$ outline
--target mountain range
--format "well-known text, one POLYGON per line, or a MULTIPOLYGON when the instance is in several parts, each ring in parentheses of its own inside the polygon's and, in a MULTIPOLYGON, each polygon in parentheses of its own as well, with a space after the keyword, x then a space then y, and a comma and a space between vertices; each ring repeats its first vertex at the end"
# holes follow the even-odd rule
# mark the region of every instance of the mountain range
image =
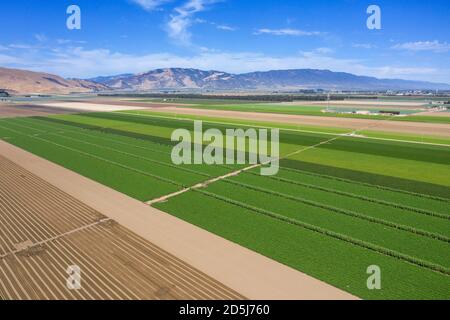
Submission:
POLYGON ((218 71, 205 71, 196 69, 166 68, 133 75, 127 74, 109 77, 101 77, 89 79, 91 81, 100 83, 114 89, 137 91, 164 89, 199 89, 222 90, 285 90, 308 89, 346 90, 450 90, 450 85, 446 84, 395 79, 380 79, 372 77, 354 75, 349 73, 310 69, 280 70, 239 74, 234 74, 218 71))
POLYGON ((266 90, 270 91, 279 90, 289 90, 312 89, 368 91, 381 90, 450 90, 449 84, 393 79, 381 79, 341 72, 334 72, 327 70, 306 69, 280 70, 235 74, 218 71, 206 71, 195 69, 174 68, 158 69, 143 73, 135 74, 124 74, 112 76, 104 76, 84 80, 80 79, 65 79, 59 76, 50 74, 23 70, 0 68, 0 88, 13 93, 36 93, 45 94, 54 93, 59 94, 110 91, 118 90, 123 91, 142 92, 151 90, 180 89, 229 90, 266 90))

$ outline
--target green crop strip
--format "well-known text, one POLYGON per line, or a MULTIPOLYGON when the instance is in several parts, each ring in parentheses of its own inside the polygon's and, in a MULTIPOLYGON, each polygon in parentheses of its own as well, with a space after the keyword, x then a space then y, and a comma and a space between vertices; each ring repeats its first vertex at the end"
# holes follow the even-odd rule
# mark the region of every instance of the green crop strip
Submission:
MULTIPOLYGON (((115 153, 121 154, 138 159, 151 162, 156 163, 164 167, 170 167, 176 172, 181 171, 191 173, 191 174, 209 178, 213 176, 194 170, 188 169, 182 166, 177 166, 169 163, 170 159, 168 162, 162 162, 151 159, 126 152, 121 151, 116 149, 103 146, 97 144, 93 144, 82 140, 71 138, 66 135, 63 135, 55 133, 46 133, 42 130, 38 129, 15 124, 16 125, 28 129, 36 130, 48 135, 59 137, 73 141, 75 141, 80 144, 93 146, 97 148, 113 151, 115 153)), ((84 152, 82 150, 76 149, 71 145, 72 149, 80 152, 84 152)), ((127 166, 127 163, 123 164, 121 165, 126 165, 128 169, 133 166, 127 166)), ((163 179, 160 175, 152 175, 159 177, 163 179)), ((184 187, 187 184, 181 183, 184 187)), ((92 154, 90 151, 86 153, 92 154)), ((138 168, 132 168, 138 170, 138 168)), ((168 180, 174 182, 174 180, 168 180)))
POLYGON ((224 182, 236 185, 249 189, 275 196, 280 197, 298 202, 311 206, 324 209, 332 212, 349 216, 357 218, 389 227, 400 230, 408 232, 433 239, 439 240, 445 242, 450 243, 450 238, 442 235, 430 232, 399 224, 365 215, 358 212, 351 211, 338 208, 313 201, 305 199, 300 197, 296 197, 282 193, 251 185, 231 180, 222 180, 224 182))
POLYGON ((17 134, 28 137, 34 139, 40 140, 74 152, 82 154, 86 156, 112 164, 119 167, 133 171, 138 173, 173 185, 179 187, 185 188, 186 186, 172 180, 155 175, 132 167, 115 162, 83 151, 62 145, 53 141, 38 137, 35 135, 27 135, 15 130, 8 128, 6 128, 0 125, 1 128, 14 132, 17 134))
POLYGON ((450 202, 450 188, 427 183, 385 176, 363 172, 327 166, 287 159, 284 159, 280 162, 283 169, 315 176, 331 179, 338 181, 348 182, 377 188, 383 190, 392 191, 406 194, 435 200, 445 202, 450 202))
MULTIPOLYGON (((87 137, 91 137, 93 132, 97 132, 106 136, 109 133, 98 132, 98 130, 94 130, 86 128, 82 128, 72 125, 68 125, 69 121, 67 124, 57 123, 65 127, 59 129, 56 127, 49 126, 48 124, 43 124, 48 119, 42 118, 33 118, 39 121, 39 125, 44 126, 53 130, 61 131, 61 130, 75 133, 83 135, 87 137), (72 129, 76 127, 78 129, 72 129)), ((109 138, 103 137, 95 136, 102 140, 112 142, 126 146, 130 145, 129 143, 122 142, 115 139, 109 138)), ((166 152, 146 147, 139 146, 135 145, 132 145, 134 147, 139 148, 158 153, 165 154, 170 154, 170 152, 166 152)), ((26 120, 30 118, 21 118, 16 120, 20 122, 25 122, 30 125, 35 124, 35 122, 29 122, 26 120)), ((161 146, 168 147, 168 145, 160 143, 152 142, 153 143, 161 146)), ((144 140, 133 137, 126 137, 134 140, 144 140)), ((108 135, 117 135, 112 133, 111 133, 108 135)), ((49 122, 52 123, 54 122, 49 122)))
POLYGON ((188 192, 166 202, 155 204, 154 206, 176 217, 231 241, 301 272, 365 299, 448 299, 449 276, 388 256, 303 228, 236 206, 202 194, 198 192, 188 192), (383 290, 368 290, 366 284, 367 277, 366 272, 367 266, 375 264, 381 266, 383 274, 383 290))
MULTIPOLYGON (((39 123, 39 125, 47 128, 53 131, 45 131, 45 133, 50 134, 58 134, 54 132, 71 132, 75 134, 79 134, 87 137, 92 139, 92 132, 88 129, 78 129, 76 130, 65 127, 55 127, 44 124, 39 123)), ((102 137, 96 136, 96 138, 106 141, 111 142, 125 146, 158 153, 171 156, 171 152, 167 151, 163 151, 141 146, 136 145, 129 142, 122 142, 115 139, 107 138, 103 136, 102 137)), ((203 175, 206 177, 212 177, 212 175, 207 175, 201 172, 196 170, 184 169, 184 171, 198 174, 203 175)), ((138 156, 131 153, 123 152, 123 154, 132 156, 146 160, 155 161, 155 160, 149 158, 143 157, 138 156)), ((225 168, 229 170, 234 170, 237 168, 230 165, 221 164, 216 166, 225 168)), ((21 123, 25 122, 29 125, 35 125, 35 122, 29 122, 24 119, 16 119, 21 123)), ((122 151, 116 150, 118 149, 97 145, 99 144, 91 144, 93 145, 109 149, 118 152, 122 151)), ((181 166, 170 165, 171 167, 183 170, 181 166)), ((159 161, 155 162, 162 165, 169 165, 169 164, 159 161)), ((82 141, 78 139, 73 139, 79 142, 87 143, 86 141, 82 141)), ((142 140, 140 139, 126 137, 129 139, 138 140, 142 140)), ((111 133, 99 133, 105 135, 111 135, 111 133)), ((65 138, 72 139, 66 135, 62 136, 65 138)), ((167 145, 163 144, 157 144, 162 146, 167 147, 167 145)), ((39 119, 40 122, 43 119, 39 119)))
MULTIPOLYGON (((363 141, 349 137, 344 137, 333 143, 320 146, 323 148, 344 151, 348 151, 366 154, 379 155, 396 158, 407 159, 413 159, 419 161, 424 161, 434 163, 446 164, 450 162, 450 153, 448 147, 441 147, 429 145, 418 145, 392 141, 376 140, 363 141)), ((181 121, 177 119, 170 119, 154 117, 148 117, 137 114, 117 114, 88 114, 85 116, 106 119, 111 119, 123 121, 127 121, 144 124, 156 124, 167 127, 174 127, 175 123, 177 128, 189 128, 185 121, 181 121)), ((306 145, 313 145, 320 142, 320 134, 293 132, 282 130, 280 139, 283 143, 296 144, 303 140, 306 145)), ((239 124, 233 125, 228 125, 214 124, 215 127, 224 129, 232 127, 239 128, 239 124)), ((205 123, 205 129, 210 128, 211 124, 205 123)))
POLYGON ((376 245, 335 232, 300 221, 263 209, 259 208, 215 194, 199 189, 195 189, 194 192, 198 192, 204 195, 242 208, 250 210, 256 213, 264 215, 272 218, 281 221, 319 233, 339 240, 344 241, 363 248, 388 256, 396 258, 427 269, 447 275, 450 275, 450 269, 437 264, 431 263, 427 261, 406 255, 393 250, 376 245))
MULTIPOLYGON (((324 106, 314 106, 298 105, 288 106, 264 104, 250 104, 239 104, 217 105, 201 104, 193 105, 187 107, 192 108, 215 110, 223 110, 245 112, 270 113, 281 114, 299 115, 319 117, 344 118, 367 119, 382 121, 399 121, 414 122, 437 123, 447 124, 450 123, 450 119, 446 117, 426 116, 421 116, 409 115, 405 117, 378 115, 368 115, 333 112, 323 112, 324 106)), ((381 108, 371 108, 374 110, 378 110, 381 108)), ((357 108, 349 108, 353 110, 357 108)))
MULTIPOLYGON (((323 187, 292 180, 275 176, 268 176, 268 178, 279 181, 301 186, 308 188, 313 189, 344 196, 352 198, 358 199, 391 207, 396 208, 402 209, 417 213, 440 218, 447 220, 450 220, 450 215, 443 214, 418 208, 408 206, 396 203, 368 197, 351 193, 323 187)), ((245 174, 251 174, 256 176, 260 176, 256 173, 247 171, 245 174)))
POLYGON ((49 135, 54 135, 58 136, 63 137, 67 139, 86 144, 100 148, 113 151, 122 154, 147 161, 159 164, 163 166, 170 167, 178 170, 195 174, 200 175, 204 177, 212 177, 211 175, 203 173, 198 171, 185 168, 181 166, 171 164, 159 161, 145 157, 140 156, 113 148, 101 145, 88 142, 63 135, 62 135, 55 133, 49 133, 49 135))
POLYGON ((376 140, 369 140, 371 139, 362 140, 357 138, 347 137, 342 137, 341 139, 337 140, 332 143, 321 146, 321 148, 342 151, 394 158, 419 161, 440 164, 446 164, 450 163, 450 148, 441 146, 412 144, 392 141, 376 140))
MULTIPOLYGON (((79 127, 84 129, 96 131, 104 133, 113 134, 124 136, 147 141, 158 144, 172 147, 178 143, 170 140, 170 138, 166 138, 156 137, 151 135, 139 133, 132 132, 124 130, 120 130, 116 128, 96 126, 88 124, 80 124, 80 123, 63 120, 52 118, 47 119, 61 124, 79 127)), ((247 159, 250 157, 250 153, 246 150, 245 155, 247 159)), ((186 130, 192 131, 193 127, 185 126, 186 130)), ((141 124, 145 124, 147 125, 151 123, 139 122, 141 124)), ((152 125, 156 125, 161 126, 161 124, 152 123, 152 125)), ((45 117, 38 120, 47 120, 45 117)), ((94 119, 100 119, 98 115, 94 119)), ((134 122, 128 122, 130 126, 134 122)), ((192 148, 195 149, 195 144, 193 144, 192 148)), ((204 130, 207 130, 208 128, 204 126, 204 130)), ((84 113, 82 116, 88 117, 84 113)), ((122 121, 124 120, 118 119, 113 119, 122 121)), ((236 153, 237 153, 237 150, 232 150, 236 153)), ((225 149, 224 152, 225 154, 227 149, 225 149)))
MULTIPOLYGON (((137 156, 135 157, 143 159, 152 160, 150 159, 134 155, 127 152, 123 152, 118 150, 114 148, 107 148, 114 151, 128 155, 133 156, 137 156)), ((191 170, 186 170, 189 172, 197 173, 202 174, 202 173, 197 171, 191 170)), ((82 141, 78 139, 73 139, 75 141, 79 141, 80 142, 90 144, 85 141, 82 141)), ((103 148, 104 147, 97 144, 91 144, 97 147, 103 148)), ((46 125, 45 126, 46 128, 50 129, 57 129, 46 125)), ((204 176, 210 177, 210 175, 206 175, 206 173, 204 176)), ((73 138, 70 138, 66 136, 64 136, 66 138, 71 139, 73 138)), ((40 130, 35 128, 34 128, 34 130, 40 130)), ((29 127, 23 126, 27 128, 29 127)), ((41 129, 40 131, 42 131, 41 129)), ((56 130, 52 130, 54 131, 56 130)), ((87 134, 86 136, 88 136, 87 134)), ((161 163, 160 161, 159 163, 161 163)))
POLYGON ((46 118, 38 117, 35 119, 51 122, 57 123, 69 126, 76 127, 83 129, 101 132, 102 133, 107 133, 124 136, 136 139, 147 141, 158 144, 167 146, 171 146, 176 145, 170 139, 152 136, 128 131, 105 127, 85 124, 80 123, 76 122, 63 120, 55 118, 46 118))

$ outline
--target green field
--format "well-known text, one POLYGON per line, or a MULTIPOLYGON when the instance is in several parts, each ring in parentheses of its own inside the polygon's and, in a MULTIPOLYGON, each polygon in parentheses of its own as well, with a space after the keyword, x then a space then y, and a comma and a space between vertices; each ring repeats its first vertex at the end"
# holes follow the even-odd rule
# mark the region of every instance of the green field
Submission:
MULTIPOLYGON (((283 129, 287 131, 320 133, 335 134, 346 134, 353 131, 351 128, 336 128, 319 126, 303 125, 299 125, 261 121, 256 121, 237 119, 193 115, 161 112, 157 112, 153 111, 119 111, 119 113, 128 114, 134 114, 149 117, 153 116, 161 118, 175 119, 195 120, 195 119, 210 123, 234 125, 235 126, 247 126, 252 127, 256 126, 266 128, 276 128, 283 129)), ((450 138, 440 137, 432 134, 427 135, 407 134, 383 132, 367 130, 361 130, 357 134, 372 138, 391 140, 398 140, 406 142, 414 142, 436 144, 450 145, 450 138)))
MULTIPOLYGON (((304 151, 282 160, 280 172, 276 176, 264 177, 255 169, 179 195, 154 206, 177 217, 365 299, 450 299, 450 178, 450 148, 445 146, 348 137, 332 131, 319 133, 315 129, 300 131, 290 128, 281 131, 281 154, 286 155, 294 151, 304 151), (370 264, 380 266, 382 273, 382 290, 370 290, 366 288, 367 268, 370 264)), ((129 113, 96 113, 29 118, 0 119, 0 138, 31 152, 142 201, 147 201, 236 170, 243 166, 173 165, 170 158, 172 146, 170 135, 175 128, 193 129, 192 119, 171 119, 164 116, 129 113)), ((223 130, 242 126, 245 130, 249 122, 224 124, 211 121, 204 124, 204 129, 213 128, 223 130)))

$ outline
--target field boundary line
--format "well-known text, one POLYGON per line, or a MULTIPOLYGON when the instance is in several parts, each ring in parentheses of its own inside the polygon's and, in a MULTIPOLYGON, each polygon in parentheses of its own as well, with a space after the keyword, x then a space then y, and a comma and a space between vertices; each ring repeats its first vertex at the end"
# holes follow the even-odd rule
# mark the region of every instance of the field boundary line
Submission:
POLYGON ((35 243, 25 248, 11 251, 5 254, 1 255, 0 254, 0 259, 3 259, 11 255, 16 255, 22 252, 24 252, 36 247, 44 245, 49 242, 51 242, 72 234, 91 228, 96 226, 102 224, 112 221, 114 221, 110 218, 103 218, 93 223, 80 227, 52 237, 46 239, 35 243))
MULTIPOLYGON (((169 199, 189 191, 197 189, 206 187, 212 183, 226 179, 230 177, 236 176, 242 173, 253 169, 258 168, 269 163, 274 160, 270 160, 265 162, 252 165, 229 173, 197 184, 193 186, 189 187, 185 189, 180 192, 170 194, 157 199, 153 199, 145 203, 151 205, 160 202, 169 200, 169 199)), ((340 137, 336 137, 331 139, 324 141, 312 146, 305 147, 295 152, 296 154, 305 151, 335 140, 340 137)), ((279 160, 283 159, 284 157, 288 157, 289 155, 284 156, 276 158, 279 160)))
POLYGON ((146 204, 151 205, 169 200, 169 199, 174 197, 185 193, 192 190, 206 187, 210 184, 230 177, 235 176, 239 174, 244 171, 253 169, 254 168, 260 166, 258 165, 254 165, 249 167, 236 171, 217 177, 211 179, 197 184, 179 191, 163 196, 162 197, 145 202, 146 204))

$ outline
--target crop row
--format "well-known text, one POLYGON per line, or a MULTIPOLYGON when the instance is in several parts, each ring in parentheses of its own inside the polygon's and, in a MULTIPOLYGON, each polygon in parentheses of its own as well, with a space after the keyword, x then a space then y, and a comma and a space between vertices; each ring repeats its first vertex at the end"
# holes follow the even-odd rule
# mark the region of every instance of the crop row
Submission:
MULTIPOLYGON (((328 144, 322 145, 321 148, 329 149, 339 151, 348 151, 370 155, 383 155, 391 158, 424 161, 428 163, 433 163, 446 164, 450 159, 448 149, 434 146, 410 145, 412 144, 386 141, 365 141, 363 142, 358 139, 348 138, 343 138, 328 144)), ((109 126, 121 124, 123 125, 130 124, 130 130, 139 125, 161 127, 171 130, 175 128, 181 128, 192 129, 192 123, 188 121, 175 120, 135 114, 111 113, 90 113, 78 116, 77 121, 88 122, 92 124, 96 123, 109 126), (108 124, 108 120, 113 122, 108 124)), ((294 146, 307 146, 314 145, 320 142, 324 139, 323 135, 317 134, 282 131, 280 139, 281 145, 288 144, 294 146)), ((213 126, 222 130, 232 127, 240 127, 237 125, 228 125, 214 124, 213 126)), ((205 130, 212 126, 205 122, 204 127, 205 130)), ((71 116, 64 116, 69 119, 71 116)), ((149 132, 153 129, 149 129, 149 132)))
MULTIPOLYGON (((153 178, 179 187, 184 187, 186 186, 176 181, 141 170, 119 162, 113 161, 104 157, 98 156, 90 152, 86 152, 76 148, 69 146, 47 139, 43 138, 44 135, 35 135, 30 138, 53 144, 61 148, 69 150, 90 157, 127 169, 153 178)), ((88 150, 93 152, 93 149, 88 150)), ((52 134, 47 134, 48 136, 52 134)))
MULTIPOLYGON (((158 143, 173 147, 176 142, 171 142, 170 137, 172 132, 166 131, 171 128, 159 127, 152 125, 152 126, 141 124, 136 125, 129 122, 119 122, 116 120, 119 124, 114 123, 102 124, 104 125, 113 126, 112 128, 96 127, 91 124, 88 126, 82 125, 79 127, 95 132, 101 132, 111 134, 120 135, 124 137, 129 137, 158 143), (168 138, 161 138, 166 137, 168 138)), ((75 127, 80 123, 64 121, 63 124, 67 125, 71 125, 75 127)), ((78 118, 70 118, 71 120, 82 121, 85 119, 81 116, 75 116, 78 118)), ((229 150, 224 150, 224 162, 229 150)), ((51 119, 52 122, 60 122, 60 119, 51 119)), ((247 148, 246 159, 250 156, 247 148)), ((93 121, 97 120, 96 118, 92 119, 87 119, 93 121)), ((192 145, 192 152, 194 152, 194 145, 192 145)), ((238 151, 234 150, 232 151, 235 153, 238 151)), ((239 168, 239 165, 235 166, 239 168)))
POLYGON ((420 197, 448 203, 450 203, 450 194, 448 194, 448 197, 444 197, 433 195, 415 192, 407 190, 396 188, 391 187, 383 185, 370 183, 365 182, 336 176, 332 175, 321 174, 316 172, 304 170, 297 168, 292 167, 286 162, 282 163, 284 170, 290 171, 295 173, 298 172, 308 175, 323 178, 360 185, 398 193, 402 193, 407 195, 411 195, 416 197, 420 197))
MULTIPOLYGON (((193 130, 193 121, 180 120, 176 119, 168 119, 161 117, 149 116, 137 114, 111 113, 90 113, 86 114, 83 114, 83 117, 100 120, 109 120, 120 121, 124 123, 148 125, 176 129, 183 128, 189 130, 193 130)), ((323 141, 323 139, 329 137, 320 134, 310 133, 296 133, 288 131, 282 131, 280 138, 280 143, 309 146, 314 145, 323 141)), ((239 124, 233 125, 214 123, 208 123, 206 120, 203 124, 203 129, 207 130, 212 128, 221 130, 223 133, 227 129, 233 128, 234 129, 238 128, 247 129, 246 127, 239 126, 239 124)))
POLYGON ((7 128, 4 123, 0 121, 0 130, 6 133, 9 138, 7 141, 15 145, 72 170, 130 196, 143 201, 177 191, 182 188, 170 182, 166 182, 151 176, 146 172, 142 172, 138 170, 131 170, 126 166, 115 163, 99 157, 93 157, 92 155, 58 145, 40 138, 25 134, 8 126, 7 128))
POLYGON ((276 177, 279 178, 312 185, 330 189, 337 190, 361 196, 394 203, 438 213, 442 215, 449 215, 450 207, 450 203, 445 201, 441 201, 398 192, 377 188, 373 186, 362 185, 357 182, 354 183, 350 181, 342 181, 331 178, 330 177, 313 175, 299 171, 286 170, 284 167, 281 167, 276 177))
POLYGON ((296 196, 294 196, 279 192, 236 181, 232 180, 224 180, 224 182, 236 185, 244 188, 253 190, 277 197, 280 197, 298 202, 311 206, 331 211, 337 213, 357 218, 382 225, 392 228, 405 231, 422 236, 450 243, 450 238, 443 235, 438 234, 422 230, 408 226, 377 218, 358 212, 349 210, 345 210, 340 208, 328 205, 296 196))
MULTIPOLYGON (((450 237, 450 223, 446 220, 437 217, 420 214, 415 212, 393 207, 387 207, 383 205, 359 199, 310 188, 295 184, 292 184, 269 177, 265 177, 255 174, 250 174, 246 173, 227 179, 234 181, 266 189, 271 192, 280 193, 294 197, 300 197, 303 199, 331 207, 353 212, 361 213, 369 218, 372 218, 385 221, 399 225, 402 225, 425 231, 450 237)), ((340 186, 338 185, 332 188, 340 190, 340 186)))
POLYGON ((149 161, 179 169, 186 172, 197 173, 206 177, 216 176, 220 176, 225 174, 232 170, 237 170, 240 166, 234 165, 216 165, 212 166, 200 165, 190 165, 176 166, 172 165, 171 156, 171 147, 150 142, 139 139, 118 135, 103 133, 91 130, 75 128, 65 125, 50 123, 41 123, 44 121, 30 121, 21 119, 19 123, 42 129, 49 130, 48 133, 55 134, 62 134, 67 138, 72 138, 80 142, 81 141, 109 149, 113 151, 122 152, 131 156, 140 157, 149 161))
POLYGON ((99 145, 93 145, 81 140, 76 141, 71 138, 56 134, 49 134, 44 132, 38 136, 34 136, 31 138, 40 139, 54 143, 59 146, 89 156, 139 172, 150 176, 158 180, 161 180, 182 187, 188 186, 205 180, 204 176, 198 173, 186 172, 186 170, 191 170, 173 166, 172 168, 168 167, 169 161, 161 165, 137 158, 135 156, 125 155, 121 150, 109 150, 99 145))
POLYGON ((389 227, 383 224, 376 223, 347 214, 330 210, 322 207, 320 203, 308 204, 283 197, 273 195, 269 195, 246 187, 228 183, 223 181, 219 181, 209 185, 205 191, 234 200, 248 205, 266 210, 338 233, 384 247, 446 267, 450 265, 450 258, 448 255, 449 242, 439 240, 411 232, 389 227))
POLYGON ((383 156, 393 158, 420 161, 428 163, 447 164, 450 162, 450 154, 448 151, 448 147, 429 145, 415 144, 391 141, 364 139, 349 137, 343 137, 343 138, 336 140, 332 143, 320 146, 320 148, 351 152, 379 156, 383 156))
MULTIPOLYGON (((268 178, 308 188, 322 191, 351 198, 362 200, 394 208, 396 208, 413 212, 426 215, 440 218, 450 220, 450 215, 431 211, 413 207, 405 205, 400 203, 396 203, 374 198, 369 197, 352 193, 324 187, 316 185, 301 182, 275 176, 270 176, 268 178)), ((246 172, 249 174, 257 175, 257 173, 253 172, 246 172)))
POLYGON ((448 287, 450 283, 450 277, 386 255, 313 231, 261 214, 257 214, 253 211, 205 195, 199 192, 190 191, 162 203, 158 203, 154 206, 190 223, 200 227, 300 271, 365 299, 449 299, 448 287), (382 271, 383 290, 368 290, 366 284, 367 276, 366 271, 367 267, 374 264, 380 266, 382 271))
POLYGON ((215 193, 211 193, 197 188, 195 191, 233 205, 250 210, 257 213, 265 215, 278 220, 304 228, 316 232, 323 234, 336 239, 344 241, 363 248, 367 249, 411 263, 446 275, 450 275, 450 268, 444 267, 440 265, 424 260, 401 253, 391 249, 376 245, 345 235, 323 228, 288 217, 276 213, 268 210, 257 207, 219 195, 215 193))
MULTIPOLYGON (((123 150, 129 150, 128 152, 153 159, 157 159, 160 161, 171 162, 171 146, 156 143, 120 135, 99 132, 85 129, 79 130, 71 128, 68 125, 63 128, 64 135, 86 140, 91 141, 97 144, 106 144, 114 146, 123 150)), ((216 165, 212 166, 190 166, 195 167, 197 172, 206 173, 213 176, 220 176, 232 170, 236 170, 242 166, 239 165, 216 165)))
POLYGON ((17 146, 42 157, 99 182, 123 193, 140 200, 146 200, 150 199, 174 192, 181 188, 168 183, 155 179, 151 177, 107 162, 66 149, 62 149, 54 144, 39 140, 34 139, 26 135, 11 131, 13 129, 3 127, 3 123, 0 123, 0 131, 8 133, 9 138, 7 141, 17 146))
POLYGON ((41 131, 47 135, 52 135, 60 137, 71 140, 78 143, 82 143, 96 147, 116 152, 125 155, 139 159, 155 163, 156 164, 173 168, 186 172, 190 173, 197 174, 204 177, 211 177, 211 175, 198 171, 189 169, 185 167, 179 166, 174 165, 170 163, 169 159, 164 159, 165 161, 156 160, 148 157, 137 155, 136 154, 123 151, 123 146, 121 150, 110 147, 104 144, 94 143, 88 142, 89 138, 80 139, 74 138, 69 135, 65 132, 63 134, 55 132, 49 132, 41 131))

